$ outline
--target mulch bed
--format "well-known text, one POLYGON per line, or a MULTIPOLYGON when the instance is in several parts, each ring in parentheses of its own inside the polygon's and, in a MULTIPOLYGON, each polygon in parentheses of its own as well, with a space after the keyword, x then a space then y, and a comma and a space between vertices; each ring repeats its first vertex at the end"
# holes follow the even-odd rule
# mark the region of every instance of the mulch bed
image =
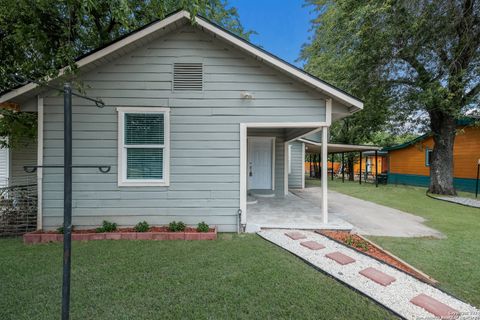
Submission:
POLYGON ((390 253, 387 252, 377 245, 370 241, 356 234, 345 231, 319 230, 317 232, 331 239, 341 243, 353 249, 372 257, 407 273, 422 281, 432 284, 437 284, 437 281, 404 262, 390 253))

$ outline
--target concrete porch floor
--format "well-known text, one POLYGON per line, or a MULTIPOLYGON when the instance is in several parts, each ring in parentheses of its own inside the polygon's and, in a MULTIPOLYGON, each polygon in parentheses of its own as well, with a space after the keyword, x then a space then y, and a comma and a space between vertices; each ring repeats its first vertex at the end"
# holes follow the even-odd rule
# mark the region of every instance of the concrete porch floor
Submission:
POLYGON ((278 197, 256 197, 256 203, 247 205, 247 221, 246 232, 256 232, 263 228, 307 229, 325 229, 350 230, 354 227, 351 224, 335 215, 329 215, 329 223, 324 225, 322 218, 321 207, 290 192, 286 197, 282 198, 278 197))
POLYGON ((321 187, 308 187, 310 188, 292 190, 285 198, 275 197, 255 197, 256 203, 247 204, 247 221, 246 232, 255 232, 263 228, 304 229, 323 229, 352 230, 364 235, 403 237, 426 237, 445 238, 442 233, 425 225, 425 219, 415 215, 371 202, 366 201, 329 190, 328 192, 329 224, 323 224, 321 210, 321 187))

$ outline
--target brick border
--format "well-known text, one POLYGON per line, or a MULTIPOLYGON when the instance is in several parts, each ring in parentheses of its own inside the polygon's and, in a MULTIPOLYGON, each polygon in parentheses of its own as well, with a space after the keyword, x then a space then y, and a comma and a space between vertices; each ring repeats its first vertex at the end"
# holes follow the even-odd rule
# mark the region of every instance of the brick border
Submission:
MULTIPOLYGON (((215 227, 214 231, 204 232, 142 232, 122 232, 100 233, 72 233, 72 241, 113 240, 217 240, 217 227, 215 227)), ((23 242, 26 244, 46 243, 63 242, 63 234, 53 233, 43 233, 36 231, 23 234, 23 242)))

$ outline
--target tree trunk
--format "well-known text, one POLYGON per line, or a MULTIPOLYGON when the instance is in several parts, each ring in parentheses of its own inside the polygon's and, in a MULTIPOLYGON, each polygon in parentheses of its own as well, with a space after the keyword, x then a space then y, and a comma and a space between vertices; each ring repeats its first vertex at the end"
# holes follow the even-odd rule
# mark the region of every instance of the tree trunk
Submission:
POLYGON ((348 173, 349 173, 348 178, 349 181, 354 181, 354 174, 355 176, 354 169, 354 156, 350 155, 347 157, 347 161, 348 173))
POLYGON ((453 150, 456 131, 456 122, 454 117, 441 111, 435 110, 430 112, 430 125, 433 135, 434 145, 432 157, 430 160, 430 185, 428 191, 431 193, 445 195, 457 195, 453 183, 453 150))

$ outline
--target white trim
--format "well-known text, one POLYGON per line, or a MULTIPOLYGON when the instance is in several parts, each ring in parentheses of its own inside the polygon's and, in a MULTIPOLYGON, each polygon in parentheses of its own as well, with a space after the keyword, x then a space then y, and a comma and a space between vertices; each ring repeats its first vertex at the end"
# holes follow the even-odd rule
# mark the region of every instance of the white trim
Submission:
MULTIPOLYGON (((287 166, 284 165, 284 188, 283 192, 284 196, 288 195, 288 185, 289 181, 288 176, 288 170, 287 166)), ((290 161, 288 150, 289 142, 284 142, 284 162, 287 161, 291 162, 290 161)))
POLYGON ((242 123, 240 125, 240 196, 239 207, 241 211, 241 224, 244 225, 246 224, 247 210, 247 150, 247 125, 242 123))
POLYGON ((331 98, 327 98, 329 99, 326 99, 326 121, 329 126, 331 125, 332 119, 332 106, 333 102, 331 98))
MULTIPOLYGON (((221 29, 201 17, 196 17, 196 24, 206 30, 210 31, 218 37, 244 50, 253 55, 258 59, 277 68, 327 94, 334 97, 343 103, 350 107, 356 107, 350 112, 354 112, 363 109, 363 102, 324 82, 288 64, 276 57, 272 56, 248 43, 221 29)), ((104 48, 81 59, 76 64, 78 69, 90 64, 111 54, 125 46, 129 45, 159 30, 166 28, 170 25, 176 23, 182 19, 190 19, 190 13, 186 11, 181 11, 157 22, 146 28, 133 33, 126 37, 104 48)), ((38 87, 36 84, 31 83, 11 91, 0 97, 0 103, 7 101, 38 87)), ((67 69, 64 68, 59 71, 59 76, 63 75, 67 69)), ((45 79, 48 81, 54 79, 45 79)))
MULTIPOLYGON (((250 152, 249 147, 248 140, 252 141, 253 140, 267 140, 271 141, 272 148, 271 150, 272 154, 271 163, 271 190, 274 191, 275 189, 275 166, 276 158, 275 151, 276 137, 268 136, 247 136, 247 162, 248 160, 248 153, 250 152)), ((248 186, 248 181, 247 184, 248 186)))
MULTIPOLYGON (((140 186, 169 186, 170 182, 170 108, 162 107, 119 107, 115 109, 118 111, 118 148, 117 152, 118 162, 118 187, 124 187, 129 186, 133 187, 140 186), (124 146, 124 121, 126 113, 164 113, 164 145, 141 146, 144 147, 159 147, 163 148, 163 179, 159 180, 126 180, 126 149, 124 146)), ((135 145, 131 147, 141 147, 135 145)))
POLYGON ((301 162, 302 164, 301 177, 301 181, 302 189, 306 188, 305 187, 305 143, 302 143, 302 158, 301 162))
MULTIPOLYGON (((381 147, 364 145, 360 145, 340 144, 328 143, 328 147, 334 147, 343 148, 341 147, 348 148, 352 148, 352 150, 350 151, 346 151, 344 152, 365 151, 370 151, 379 150, 383 149, 381 147)), ((309 144, 322 147, 322 143, 304 139, 302 138, 298 138, 297 140, 306 144, 309 144)))
POLYGON ((290 144, 288 144, 288 174, 291 174, 292 170, 291 153, 292 155, 292 145, 290 144))
POLYGON ((322 141, 321 160, 322 164, 321 177, 322 201, 322 207, 321 205, 322 213, 323 223, 328 225, 328 166, 328 127, 324 126, 326 127, 322 127, 322 141))
MULTIPOLYGON (((77 68, 81 68, 86 66, 126 46, 145 37, 174 23, 183 18, 189 19, 190 15, 187 11, 181 11, 160 21, 159 21, 144 29, 133 33, 125 38, 114 43, 106 47, 83 58, 76 62, 77 68)), ((30 83, 17 89, 11 91, 0 97, 0 103, 7 101, 38 87, 38 84, 30 83)), ((50 81, 62 76, 67 70, 67 68, 60 69, 57 77, 44 79, 46 81, 50 81)))
POLYGON ((349 106, 354 106, 360 109, 363 109, 363 102, 354 98, 338 89, 304 72, 303 72, 275 57, 270 55, 263 51, 258 49, 250 44, 220 29, 202 18, 198 17, 196 21, 198 25, 211 32, 217 36, 256 56, 260 60, 272 65, 304 82, 308 83, 321 91, 333 96, 349 106))
MULTIPOLYGON (((37 166, 43 166, 43 148, 44 136, 43 138, 44 130, 44 104, 43 97, 37 95, 37 159, 37 166)), ((37 170, 37 230, 43 229, 43 168, 39 167, 37 170)))
POLYGON ((326 122, 282 122, 266 123, 254 122, 252 123, 242 123, 244 124, 249 128, 316 128, 318 132, 319 129, 320 131, 320 127, 330 125, 326 122))

